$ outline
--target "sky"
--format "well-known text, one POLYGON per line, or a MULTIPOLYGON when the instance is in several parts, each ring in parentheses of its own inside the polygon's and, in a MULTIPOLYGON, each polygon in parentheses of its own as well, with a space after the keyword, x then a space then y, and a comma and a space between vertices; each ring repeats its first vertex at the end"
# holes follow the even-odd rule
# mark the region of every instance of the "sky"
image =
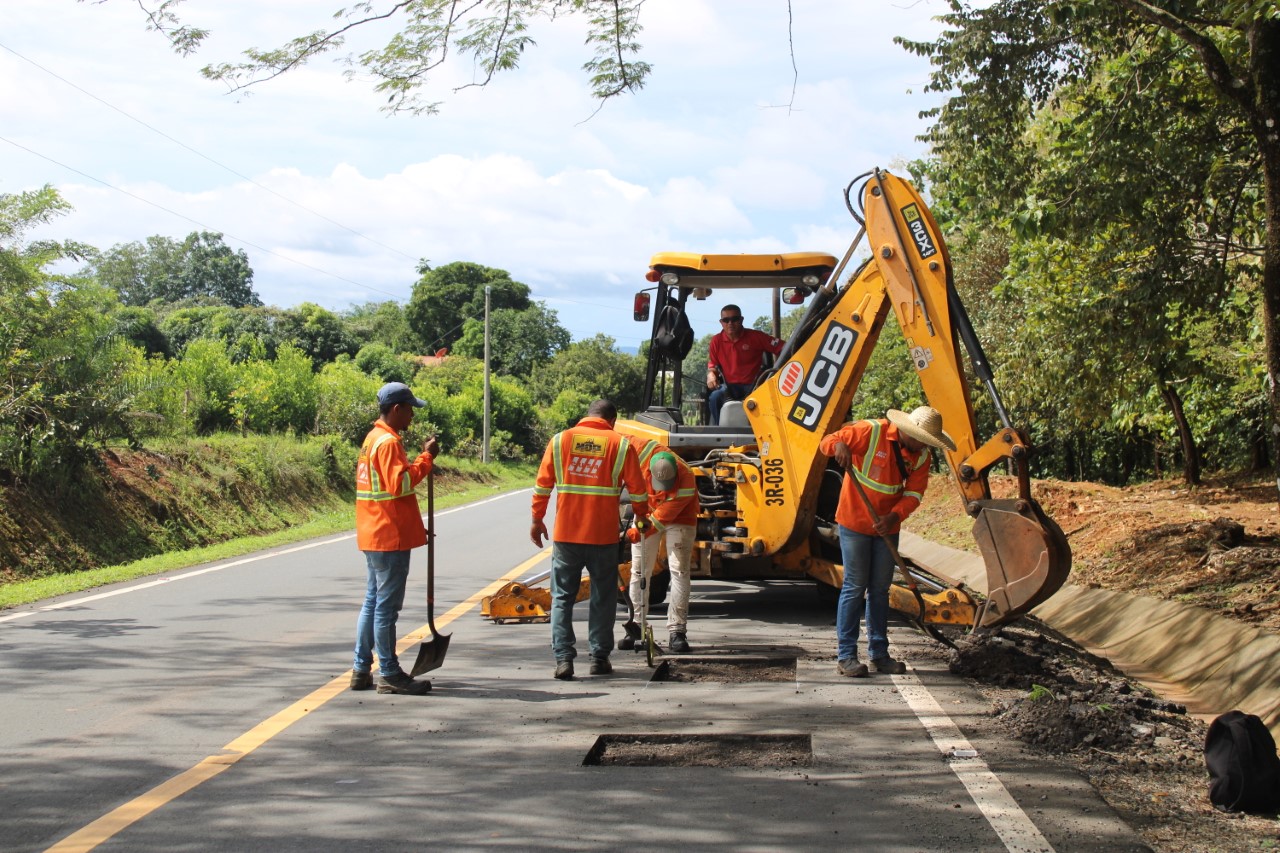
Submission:
MULTIPOLYGON (((160 234, 179 240, 194 230, 214 231, 250 257, 254 288, 266 304, 286 307, 309 301, 335 311, 371 301, 408 301, 422 259, 434 266, 465 260, 505 270, 555 313, 576 340, 604 332, 628 350, 639 345, 649 327, 632 319, 632 294, 645 287, 649 258, 660 251, 715 253, 818 251, 841 257, 857 231, 842 196, 851 178, 878 165, 903 174, 902 163, 923 155, 921 112, 939 104, 939 95, 925 92, 929 63, 894 44, 893 36, 930 40, 939 32, 943 0, 791 0, 791 34, 786 0, 647 0, 641 11, 643 58, 653 69, 644 89, 599 105, 589 92, 583 24, 572 18, 538 23, 518 69, 500 74, 488 86, 457 89, 477 79, 469 58, 441 67, 426 90, 441 108, 435 116, 386 115, 369 79, 347 80, 343 65, 325 59, 239 94, 200 76, 200 67, 328 25, 338 0, 187 0, 177 8, 185 21, 213 33, 195 57, 178 57, 130 0, 4 0, 5 25, 0 31, 0 194, 54 185, 75 210, 28 237, 81 241, 104 249, 160 234)), ((689 310, 698 335, 716 330, 721 302, 716 295, 689 310)), ((749 320, 770 312, 768 296, 734 294, 749 320)), ((355 39, 344 54, 385 41, 385 27, 355 39)))

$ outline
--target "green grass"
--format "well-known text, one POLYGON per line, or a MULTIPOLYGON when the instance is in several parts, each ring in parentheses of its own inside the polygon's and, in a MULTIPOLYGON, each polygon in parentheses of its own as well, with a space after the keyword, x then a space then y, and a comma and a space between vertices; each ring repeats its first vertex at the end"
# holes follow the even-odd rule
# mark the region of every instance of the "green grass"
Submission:
MULTIPOLYGON (((198 565, 232 558, 282 545, 354 530, 354 509, 345 508, 316 515, 310 521, 269 534, 236 538, 218 544, 163 554, 124 564, 0 585, 0 610, 45 599, 156 574, 171 572, 198 565)), ((465 462, 451 466, 456 470, 469 468, 482 469, 492 476, 492 482, 467 486, 463 489, 435 495, 436 510, 467 503, 533 484, 534 468, 526 466, 469 466, 465 462)), ((425 512, 425 497, 420 497, 420 503, 425 512)))

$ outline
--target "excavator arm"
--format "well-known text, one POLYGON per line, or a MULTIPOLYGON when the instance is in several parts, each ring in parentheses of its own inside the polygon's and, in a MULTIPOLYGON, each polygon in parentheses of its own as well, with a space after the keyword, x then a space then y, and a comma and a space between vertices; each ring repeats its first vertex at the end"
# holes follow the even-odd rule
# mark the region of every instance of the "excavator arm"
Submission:
POLYGON ((872 256, 843 287, 836 272, 818 292, 772 374, 760 382, 743 405, 759 443, 761 474, 759 481, 738 486, 739 509, 752 520, 752 551, 774 553, 796 547, 813 527, 817 493, 828 464, 817 443, 844 420, 889 311, 894 311, 928 402, 940 412, 957 448, 945 454, 973 527, 986 567, 988 593, 974 624, 988 627, 1013 620, 1053 594, 1065 581, 1070 569, 1070 549, 1062 532, 1032 498, 1027 464, 1029 447, 1023 434, 1011 426, 983 354, 953 283, 950 259, 937 225, 923 200, 908 182, 877 169, 855 180, 863 217, 850 201, 850 210, 863 224, 872 256), (979 439, 962 360, 963 341, 975 372, 991 395, 1003 428, 984 442, 979 439), (1019 495, 1011 499, 992 499, 988 476, 991 468, 1004 462, 1018 475, 1019 495))
MULTIPOLYGON (((692 576, 733 580, 815 579, 828 588, 841 586, 841 560, 834 518, 842 474, 819 449, 820 440, 844 422, 889 312, 895 314, 927 401, 939 411, 957 449, 945 454, 986 565, 987 594, 977 599, 962 584, 904 556, 908 575, 891 589, 891 604, 926 626, 991 627, 1014 620, 1053 594, 1066 580, 1072 559, 1064 534, 1031 497, 1027 438, 1013 426, 995 387, 990 368, 953 283, 950 259, 937 224, 911 184, 877 169, 852 181, 845 192, 848 208, 863 228, 840 262, 827 254, 725 255, 666 252, 653 255, 647 275, 657 296, 644 409, 616 427, 639 443, 655 439, 680 454, 696 473, 700 502, 692 576), (775 292, 775 327, 779 299, 812 296, 808 309, 777 358, 744 401, 725 404, 718 425, 684 421, 681 366, 692 334, 684 312, 687 301, 746 287, 775 292), (983 440, 976 426, 963 355, 991 398, 1000 423, 992 436, 983 440), (988 472, 1002 465, 1017 475, 1017 497, 993 499, 988 472), (871 257, 848 279, 841 275, 865 235, 871 257)), ((531 578, 509 586, 485 605, 488 619, 520 621, 545 617, 548 600, 531 578)), ((648 292, 639 293, 635 309, 637 320, 649 319, 648 292)))

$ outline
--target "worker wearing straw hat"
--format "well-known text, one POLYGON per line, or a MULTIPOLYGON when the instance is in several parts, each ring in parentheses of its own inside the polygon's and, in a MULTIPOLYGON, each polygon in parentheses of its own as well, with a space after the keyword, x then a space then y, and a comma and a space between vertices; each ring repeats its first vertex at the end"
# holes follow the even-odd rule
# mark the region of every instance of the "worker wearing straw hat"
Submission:
POLYGON ((905 672, 905 664, 890 657, 887 632, 889 591, 895 562, 886 539, 896 547, 901 524, 920 504, 929 479, 930 448, 955 450, 954 440, 942 429, 942 415, 933 407, 919 406, 909 414, 895 409, 887 410, 886 418, 848 423, 822 439, 820 448, 846 471, 836 515, 845 574, 837 610, 837 672, 848 677, 867 677, 871 670, 858 659, 859 624, 866 615, 868 660, 877 672, 895 674, 905 672), (866 499, 858 491, 859 483, 866 499))

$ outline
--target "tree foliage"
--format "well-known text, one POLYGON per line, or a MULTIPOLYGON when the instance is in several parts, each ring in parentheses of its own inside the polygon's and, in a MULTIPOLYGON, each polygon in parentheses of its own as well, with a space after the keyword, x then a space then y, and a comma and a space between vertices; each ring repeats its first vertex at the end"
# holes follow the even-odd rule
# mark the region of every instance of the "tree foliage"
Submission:
POLYGON ((378 302, 370 302, 352 307, 340 313, 348 332, 360 346, 375 343, 383 344, 396 354, 416 352, 419 348, 413 332, 409 325, 404 306, 392 300, 378 302))
POLYGON ((508 309, 523 311, 530 307, 528 286, 513 280, 507 271, 469 262, 455 262, 433 269, 424 262, 419 268, 420 279, 414 286, 405 314, 410 327, 417 337, 420 353, 431 353, 443 348, 452 348, 462 335, 465 323, 470 319, 483 319, 485 306, 485 289, 490 287, 490 312, 508 309))
MULTIPOLYGON (((239 62, 210 64, 201 71, 206 77, 226 83, 234 91, 268 80, 344 47, 350 35, 391 21, 395 31, 384 46, 366 50, 346 59, 349 78, 375 79, 375 91, 386 95, 385 111, 418 114, 437 113, 440 102, 427 99, 422 92, 433 71, 454 57, 471 64, 481 74, 477 81, 457 88, 487 85, 496 73, 516 68, 524 51, 534 45, 529 29, 535 19, 575 18, 585 21, 591 57, 581 66, 588 75, 593 95, 601 100, 641 89, 651 67, 638 59, 639 12, 644 0, 521 0, 517 2, 456 3, 451 0, 417 0, 413 2, 388 2, 383 9, 373 2, 361 2, 332 14, 335 24, 310 31, 273 48, 248 48, 239 62)), ((183 24, 174 9, 181 0, 154 0, 139 3, 148 17, 148 28, 162 33, 176 51, 186 56, 196 51, 210 32, 183 24)))
MULTIPOLYGON (((592 338, 574 342, 554 356, 549 364, 535 371, 531 384, 535 400, 545 405, 553 404, 567 391, 590 398, 587 402, 600 398, 611 399, 621 412, 636 412, 643 402, 644 365, 639 357, 616 351, 614 339, 606 335, 598 334, 592 338)), ((584 408, 578 417, 586 413, 584 408)))
POLYGON ((0 468, 12 475, 24 476, 65 469, 86 458, 87 451, 106 436, 130 435, 130 394, 122 375, 132 362, 129 344, 112 334, 110 315, 118 304, 113 293, 88 280, 59 278, 47 272, 46 267, 59 259, 82 259, 85 247, 51 241, 25 241, 26 232, 67 212, 70 206, 51 187, 17 194, 0 194, 0 468))
MULTIPOLYGON (((1178 391, 1198 376, 1195 328, 1247 294, 1257 296, 1270 374, 1280 372, 1280 343, 1275 328, 1280 292, 1280 146, 1272 126, 1280 114, 1280 16, 1274 3, 1249 2, 1158 4, 1137 0, 1031 3, 1024 0, 999 0, 980 8, 952 1, 947 30, 936 42, 905 44, 934 63, 930 89, 951 93, 927 136, 937 158, 928 166, 940 219, 964 225, 969 237, 998 228, 1010 239, 1011 282, 1043 351, 1062 360, 1045 374, 1060 413, 1068 411, 1063 373, 1091 389, 1087 411, 1104 414, 1110 427, 1143 431, 1159 420, 1145 409, 1160 400, 1176 424, 1188 477, 1194 479, 1195 446, 1178 391)), ((1223 396, 1212 405, 1229 409, 1239 402, 1223 396)), ((1273 394, 1271 421, 1280 425, 1280 410, 1273 394)))
MULTIPOLYGON (((567 347, 571 341, 571 334, 559 324, 557 312, 538 302, 523 310, 505 308, 490 312, 489 333, 491 370, 496 373, 519 377, 531 376, 535 368, 548 362, 554 355, 567 347)), ((454 347, 455 353, 482 359, 484 355, 485 324, 482 317, 466 319, 462 335, 454 347)))
POLYGON ((89 270, 103 284, 115 290, 125 305, 143 306, 157 300, 169 303, 204 297, 235 307, 263 304, 252 287, 253 272, 244 250, 234 251, 223 242, 221 233, 193 232, 180 242, 158 234, 148 237, 145 244, 136 242, 117 245, 95 256, 89 270))

